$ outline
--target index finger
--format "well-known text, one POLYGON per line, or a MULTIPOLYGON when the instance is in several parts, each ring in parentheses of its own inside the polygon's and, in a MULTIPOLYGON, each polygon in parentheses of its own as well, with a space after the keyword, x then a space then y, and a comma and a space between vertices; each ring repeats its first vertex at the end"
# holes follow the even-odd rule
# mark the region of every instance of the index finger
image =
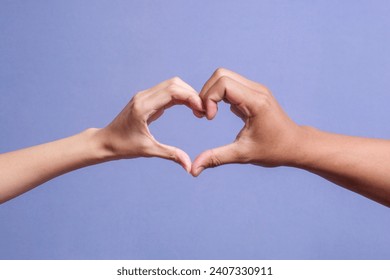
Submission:
POLYGON ((204 85, 199 95, 202 99, 205 94, 217 80, 225 76, 233 79, 239 82, 245 86, 254 90, 258 90, 267 91, 269 90, 263 85, 259 83, 250 80, 230 70, 223 68, 218 68, 204 85))
POLYGON ((240 111, 244 116, 249 117, 252 115, 252 108, 255 103, 254 99, 258 93, 250 88, 233 79, 226 76, 223 76, 216 81, 204 94, 202 98, 206 108, 206 117, 210 120, 214 118, 217 112, 217 103, 224 99, 225 99, 232 105, 240 111))
POLYGON ((164 89, 157 92, 153 94, 148 96, 146 102, 149 109, 150 113, 163 109, 166 109, 176 104, 184 104, 195 112, 203 112, 203 105, 201 100, 198 94, 193 90, 188 89, 183 87, 179 85, 172 84, 164 89))

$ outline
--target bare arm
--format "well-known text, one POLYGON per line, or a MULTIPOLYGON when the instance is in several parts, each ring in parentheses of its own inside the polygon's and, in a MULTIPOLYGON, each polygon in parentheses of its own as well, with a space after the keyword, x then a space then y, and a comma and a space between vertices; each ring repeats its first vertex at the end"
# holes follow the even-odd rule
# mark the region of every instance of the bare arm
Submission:
POLYGON ((247 79, 231 71, 224 69, 218 69, 206 83, 200 94, 206 109, 206 115, 208 119, 213 119, 217 112, 217 103, 222 100, 231 104, 231 110, 244 121, 245 125, 233 143, 204 152, 195 159, 192 168, 192 175, 197 176, 206 168, 231 163, 250 163, 267 167, 286 166, 291 166, 304 169, 317 174, 337 184, 390 207, 390 141, 346 136, 323 132, 313 128, 298 125, 291 120, 281 108, 269 90, 262 85, 247 79))
POLYGON ((306 127, 303 135, 305 142, 303 146, 302 155, 293 165, 317 174, 333 182, 367 197, 387 206, 390 206, 390 141, 386 140, 355 137, 323 132, 313 128, 306 127))
POLYGON ((125 159, 140 157, 159 157, 175 161, 181 165, 189 172, 191 167, 190 157, 183 151, 177 148, 159 143, 149 132, 148 124, 160 117, 166 109, 176 104, 183 104, 191 108, 196 116, 201 117, 203 113, 202 103, 197 93, 187 84, 178 78, 173 78, 135 95, 119 115, 106 127, 102 129, 89 129, 79 134, 60 140, 0 155, 0 203, 7 201, 53 178, 76 169, 111 160, 125 159))
POLYGON ((98 129, 89 129, 79 134, 60 140, 0 155, 0 168, 1 172, 0 181, 0 204, 41 184, 53 178, 76 169, 104 161, 108 154, 101 147, 97 138, 98 129))

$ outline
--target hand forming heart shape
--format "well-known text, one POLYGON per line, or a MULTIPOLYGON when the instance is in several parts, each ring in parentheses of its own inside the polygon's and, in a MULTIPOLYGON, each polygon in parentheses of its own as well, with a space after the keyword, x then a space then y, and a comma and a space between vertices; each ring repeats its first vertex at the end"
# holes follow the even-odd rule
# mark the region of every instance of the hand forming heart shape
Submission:
POLYGON ((142 157, 159 157, 172 160, 182 165, 185 170, 195 176, 199 175, 204 169, 230 163, 250 163, 269 167, 283 165, 290 165, 298 152, 297 138, 301 133, 301 127, 294 123, 283 111, 268 89, 262 85, 247 79, 234 72, 222 68, 216 70, 209 80, 204 85, 199 95, 193 88, 179 78, 176 77, 161 83, 147 90, 137 93, 117 117, 105 128, 100 132, 105 138, 105 145, 111 153, 111 159, 116 159, 142 157), (165 109, 177 104, 183 104, 191 108, 195 116, 200 118, 204 116, 211 120, 215 117, 218 108, 217 104, 222 100, 230 104, 231 111, 243 120, 245 124, 233 143, 203 152, 198 156, 192 164, 188 155, 182 149, 159 143, 151 134, 147 126, 162 115, 165 109))
POLYGON ((174 78, 161 83, 154 87, 136 94, 118 116, 107 126, 101 129, 91 128, 71 137, 1 155, 0 170, 8 170, 1 179, 0 204, 44 182, 69 171, 110 160, 140 157, 159 157, 172 160, 180 164, 194 176, 198 176, 204 169, 230 163, 248 163, 270 167, 282 165, 298 167, 317 174, 329 180, 386 205, 390 206, 389 195, 390 186, 386 163, 388 159, 389 143, 383 140, 352 137, 322 132, 316 129, 295 124, 284 112, 267 88, 226 69, 218 69, 205 84, 199 94, 190 86, 178 78, 174 78), (223 101, 229 104, 232 112, 244 121, 244 125, 233 143, 202 152, 192 164, 188 155, 180 149, 159 143, 150 133, 148 125, 162 115, 164 110, 176 104, 183 104, 189 107, 198 118, 205 116, 211 121, 218 111, 218 102, 223 101), (365 161, 368 156, 371 160, 365 161))
POLYGON ((76 135, 48 143, 0 155, 0 170, 6 170, 5 175, 1 177, 0 204, 29 190, 57 176, 76 169, 110 160, 140 157, 159 157, 172 160, 180 164, 194 176, 198 176, 204 169, 230 163, 248 163, 270 167, 282 165, 306 169, 342 186, 389 206, 390 185, 387 169, 389 141, 345 136, 322 132, 314 128, 297 125, 286 115, 267 88, 226 69, 218 69, 205 84, 199 94, 190 86, 178 78, 168 80, 152 88, 136 94, 123 110, 109 125, 102 129, 90 128, 76 135), (189 107, 198 118, 205 116, 211 121, 218 111, 218 102, 223 101, 229 104, 232 112, 244 121, 244 126, 233 143, 202 152, 192 164, 188 155, 180 149, 159 143, 150 133, 148 125, 162 115, 164 110, 176 104, 183 104, 189 107), (366 161, 367 156, 372 160, 366 161))

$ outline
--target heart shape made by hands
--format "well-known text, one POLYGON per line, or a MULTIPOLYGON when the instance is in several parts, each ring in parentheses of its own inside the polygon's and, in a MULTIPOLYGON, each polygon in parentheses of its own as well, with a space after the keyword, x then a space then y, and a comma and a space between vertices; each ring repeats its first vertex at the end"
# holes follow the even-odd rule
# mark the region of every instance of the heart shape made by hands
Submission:
MULTIPOLYGON (((137 93, 123 110, 106 129, 109 138, 113 139, 116 154, 118 158, 152 157, 159 157, 175 161, 181 165, 194 176, 198 176, 204 169, 230 163, 249 163, 269 167, 288 164, 295 159, 299 150, 297 145, 299 141, 298 136, 302 134, 302 129, 285 114, 269 90, 262 85, 247 79, 234 72, 224 69, 218 69, 204 85, 199 94, 189 85, 177 77, 163 82, 147 90, 137 93), (149 130, 149 125, 163 114, 165 110, 175 105, 183 104, 192 110, 194 115, 199 118, 205 117, 209 120, 213 120, 217 114, 219 101, 230 103, 230 110, 244 122, 244 126, 232 143, 203 151, 192 163, 188 154, 179 148, 160 143, 152 135, 149 130)), ((200 141, 204 138, 213 139, 210 131, 197 132, 197 137, 190 137, 190 141, 200 141)), ((172 119, 172 123, 180 123, 176 119, 172 119)), ((218 136, 225 138, 226 133, 218 136)))
POLYGON ((204 151, 217 147, 225 145, 234 140, 237 134, 243 126, 243 121, 230 112, 229 107, 222 104, 218 109, 218 114, 211 122, 205 118, 199 119, 194 117, 185 106, 177 106, 165 111, 163 116, 149 126, 152 135, 160 142, 180 148, 188 154, 193 160, 204 151))

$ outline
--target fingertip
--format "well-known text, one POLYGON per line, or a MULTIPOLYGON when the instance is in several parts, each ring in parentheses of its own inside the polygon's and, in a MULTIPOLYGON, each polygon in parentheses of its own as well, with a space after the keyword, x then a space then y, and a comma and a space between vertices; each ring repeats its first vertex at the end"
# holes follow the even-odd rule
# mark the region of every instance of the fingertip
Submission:
POLYGON ((185 169, 187 173, 190 173, 191 171, 192 163, 191 165, 191 160, 187 153, 179 149, 177 149, 177 155, 178 163, 185 169))
POLYGON ((216 103, 214 101, 210 100, 208 100, 206 104, 206 116, 208 120, 212 120, 215 116, 217 112, 218 108, 216 103))
POLYGON ((195 91, 188 99, 188 102, 191 108, 198 111, 202 111, 204 110, 203 105, 203 103, 201 99, 197 93, 195 91))
POLYGON ((195 178, 199 175, 195 174, 195 173, 191 168, 191 170, 190 174, 195 178))
POLYGON ((198 167, 191 171, 191 173, 194 177, 198 177, 202 172, 204 169, 204 167, 200 167, 202 166, 198 167))
POLYGON ((204 108, 203 103, 200 97, 199 96, 198 94, 197 103, 197 109, 200 111, 204 111, 204 108))
POLYGON ((203 111, 201 111, 193 110, 193 114, 198 118, 203 118, 205 116, 205 112, 203 111))
POLYGON ((191 167, 187 164, 183 162, 180 163, 180 164, 187 173, 190 173, 191 171, 191 167))
POLYGON ((175 162, 179 164, 189 173, 191 172, 192 164, 191 160, 188 154, 182 150, 176 147, 163 144, 162 144, 157 141, 155 141, 155 146, 153 152, 150 153, 150 156, 154 156, 170 160, 175 162))
POLYGON ((214 117, 212 114, 208 113, 207 112, 206 117, 208 120, 212 120, 214 117))
POLYGON ((191 168, 187 166, 188 167, 183 167, 185 171, 189 174, 191 174, 191 168))
POLYGON ((204 163, 204 152, 197 156, 197 157, 192 164, 191 174, 195 177, 198 177, 200 174, 205 168, 204 163))

